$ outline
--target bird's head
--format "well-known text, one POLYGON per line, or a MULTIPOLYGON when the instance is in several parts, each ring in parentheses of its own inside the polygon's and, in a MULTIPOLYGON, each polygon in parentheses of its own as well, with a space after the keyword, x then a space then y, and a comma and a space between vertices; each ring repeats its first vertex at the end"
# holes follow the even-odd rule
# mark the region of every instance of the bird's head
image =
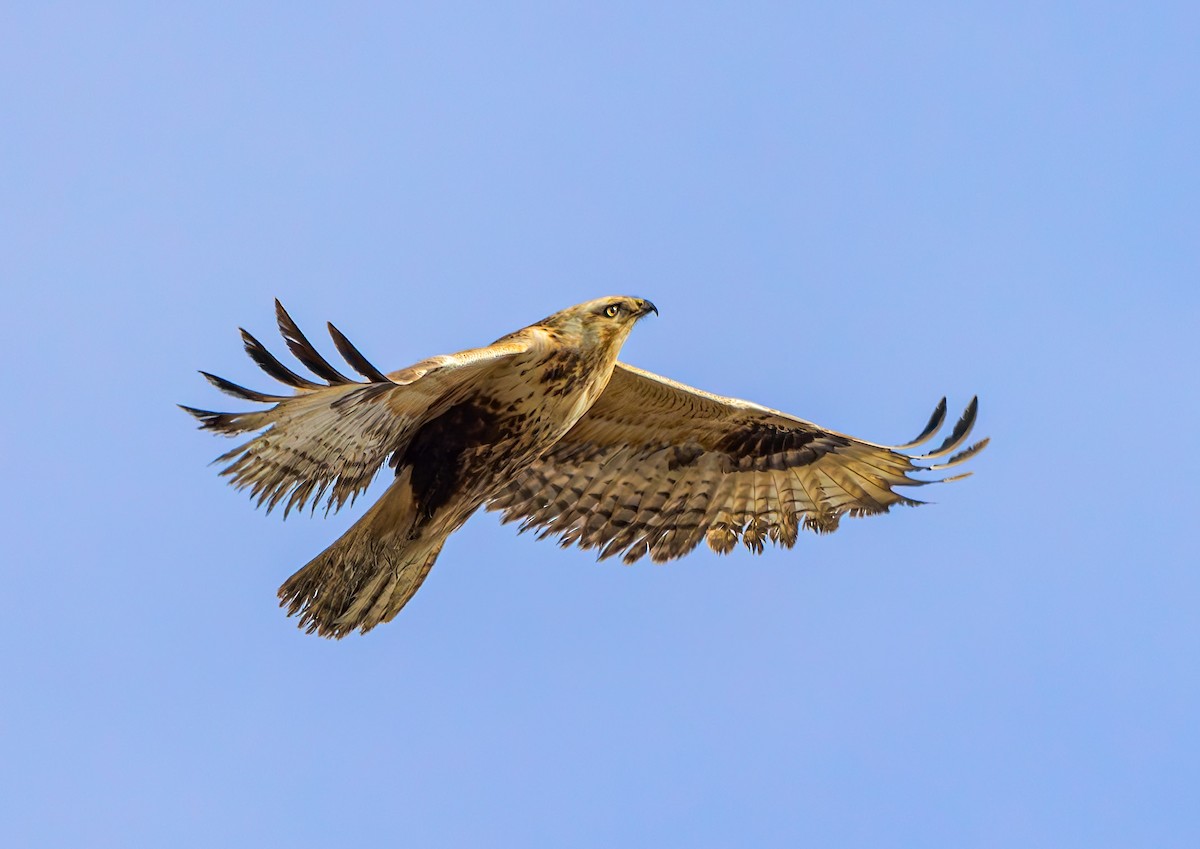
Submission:
POLYGON ((658 314, 657 307, 647 299, 628 296, 609 296, 580 304, 558 312, 542 321, 541 325, 556 332, 562 341, 584 350, 610 350, 614 357, 637 320, 652 312, 658 314))

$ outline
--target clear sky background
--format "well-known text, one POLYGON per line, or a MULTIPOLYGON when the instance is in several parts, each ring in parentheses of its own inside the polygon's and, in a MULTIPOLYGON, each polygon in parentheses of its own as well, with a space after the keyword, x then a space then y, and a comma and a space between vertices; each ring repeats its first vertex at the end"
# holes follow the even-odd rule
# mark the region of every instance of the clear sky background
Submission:
POLYGON ((1193 847, 1200 844, 1200 558, 1197 554, 1200 400, 1200 8, 1195 3, 447 4, 7 4, 0 14, 0 258, 4 471, 0 600, 0 845, 60 847, 344 845, 465 846, 1193 847), (196 368, 267 388, 237 340, 239 324, 273 344, 272 298, 279 296, 314 337, 330 318, 384 369, 490 341, 567 305, 612 292, 653 298, 662 315, 639 324, 622 358, 697 386, 751 399, 875 441, 911 438, 943 393, 956 408, 981 395, 980 434, 994 437, 969 480, 926 492, 937 505, 844 524, 841 532, 755 557, 699 552, 669 565, 625 567, 518 535, 485 513, 452 538, 416 599, 388 626, 335 643, 304 635, 275 607, 275 587, 361 515, 265 517, 206 465, 229 444, 199 431, 173 404, 223 405, 196 368))

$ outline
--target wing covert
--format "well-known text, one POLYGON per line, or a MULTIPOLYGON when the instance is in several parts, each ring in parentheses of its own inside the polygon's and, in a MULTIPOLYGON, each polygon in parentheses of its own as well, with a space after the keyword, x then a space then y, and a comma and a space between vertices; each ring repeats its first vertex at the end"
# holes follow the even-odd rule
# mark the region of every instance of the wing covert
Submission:
POLYGON ((621 555, 628 564, 648 555, 657 563, 683 556, 704 540, 718 553, 730 552, 739 541, 759 553, 767 540, 790 548, 802 529, 833 532, 843 515, 859 516, 886 512, 895 504, 922 504, 896 490, 936 482, 913 475, 957 466, 983 449, 988 440, 978 442, 940 463, 928 463, 960 449, 974 425, 978 405, 974 399, 937 450, 922 455, 901 453, 930 441, 944 423, 946 402, 942 400, 917 440, 894 447, 867 442, 753 403, 714 395, 619 362, 606 389, 586 415, 554 446, 489 503, 489 509, 502 511, 503 522, 521 520, 521 530, 539 529, 542 537, 557 536, 561 544, 599 549, 600 559, 621 555))

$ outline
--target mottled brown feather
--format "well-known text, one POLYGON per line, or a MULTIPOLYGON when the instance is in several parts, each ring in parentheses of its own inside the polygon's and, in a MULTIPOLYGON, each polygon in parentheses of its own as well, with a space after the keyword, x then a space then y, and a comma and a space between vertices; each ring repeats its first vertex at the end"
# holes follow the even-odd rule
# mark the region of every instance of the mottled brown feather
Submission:
MULTIPOLYGON (((648 554, 658 563, 685 555, 704 538, 716 552, 729 552, 738 541, 757 553, 769 542, 791 547, 801 528, 822 532, 835 530, 842 515, 860 516, 886 512, 896 504, 919 504, 896 490, 936 482, 915 475, 967 460, 987 443, 974 445, 940 466, 924 465, 919 461, 945 455, 962 444, 974 424, 978 403, 973 400, 941 445, 930 454, 910 456, 893 447, 866 442, 752 403, 713 395, 619 363, 604 393, 575 427, 489 502, 489 509, 502 511, 504 521, 522 521, 521 529, 539 529, 542 536, 558 536, 562 543, 598 549, 600 559, 618 556, 631 563, 648 554)), ((931 439, 945 421, 945 399, 941 400, 918 438, 904 445, 911 448, 931 439)))

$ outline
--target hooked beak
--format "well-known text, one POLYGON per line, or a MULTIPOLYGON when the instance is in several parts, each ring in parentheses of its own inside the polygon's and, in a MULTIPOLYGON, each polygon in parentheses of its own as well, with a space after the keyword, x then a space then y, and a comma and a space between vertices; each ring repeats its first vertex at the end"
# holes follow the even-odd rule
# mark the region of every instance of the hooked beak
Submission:
POLYGON ((645 316, 652 312, 656 315, 658 315, 657 307, 650 300, 640 299, 639 301, 640 307, 636 317, 640 318, 645 316))

